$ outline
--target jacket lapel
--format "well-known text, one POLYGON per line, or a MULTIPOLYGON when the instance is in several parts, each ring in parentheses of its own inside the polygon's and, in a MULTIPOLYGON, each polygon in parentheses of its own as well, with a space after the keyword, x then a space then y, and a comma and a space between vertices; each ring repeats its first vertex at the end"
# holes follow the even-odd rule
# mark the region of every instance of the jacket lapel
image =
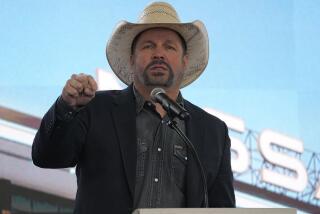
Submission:
MULTIPOLYGON (((201 177, 201 172, 196 162, 196 158, 192 156, 190 151, 188 156, 187 175, 186 181, 187 185, 186 187, 187 201, 187 207, 202 207, 204 200, 204 196, 203 185, 201 177)), ((203 139, 204 131, 203 122, 201 122, 201 118, 198 118, 197 112, 192 108, 191 104, 187 101, 185 101, 185 105, 186 109, 191 115, 190 119, 186 123, 187 136, 190 140, 194 146, 197 153, 199 157, 201 162, 204 162, 201 160, 202 154, 201 146, 203 139)))
POLYGON ((137 157, 136 146, 136 116, 134 95, 132 89, 132 85, 126 89, 120 92, 121 93, 114 98, 114 104, 112 114, 120 146, 122 158, 123 163, 129 188, 131 193, 132 198, 134 197, 134 193, 136 170, 136 161, 137 157))

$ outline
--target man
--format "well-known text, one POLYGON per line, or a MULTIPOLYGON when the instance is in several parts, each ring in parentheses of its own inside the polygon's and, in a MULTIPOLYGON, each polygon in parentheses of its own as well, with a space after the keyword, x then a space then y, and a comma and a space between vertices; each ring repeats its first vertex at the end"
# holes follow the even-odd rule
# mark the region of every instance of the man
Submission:
POLYGON ((204 207, 204 193, 200 172, 194 157, 176 132, 164 123, 169 117, 160 104, 151 102, 150 93, 155 87, 162 87, 170 98, 186 108, 191 117, 186 121, 174 119, 178 126, 189 138, 193 144, 203 165, 207 182, 209 207, 235 207, 234 191, 232 183, 233 179, 230 163, 230 142, 225 123, 182 98, 180 89, 195 80, 205 69, 208 59, 208 38, 204 25, 199 21, 181 24, 173 7, 167 3, 155 2, 146 7, 141 16, 138 24, 122 22, 118 25, 107 45, 107 58, 115 74, 130 87, 120 91, 97 91, 97 84, 92 77, 84 74, 74 75, 67 81, 61 95, 44 117, 33 144, 32 155, 35 165, 50 168, 72 167, 76 165, 78 189, 76 199, 75 213, 131 213, 135 208, 154 207, 204 207))

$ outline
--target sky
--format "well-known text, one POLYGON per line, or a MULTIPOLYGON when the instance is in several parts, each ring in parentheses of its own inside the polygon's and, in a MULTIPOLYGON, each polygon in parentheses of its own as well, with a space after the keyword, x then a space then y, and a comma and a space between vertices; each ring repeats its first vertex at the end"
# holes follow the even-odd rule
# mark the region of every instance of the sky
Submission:
MULTIPOLYGON (((177 0, 169 1, 177 10, 182 22, 190 22, 198 19, 204 22, 208 30, 210 47, 209 63, 204 73, 194 83, 182 90, 183 96, 200 107, 209 107, 240 118, 244 120, 246 128, 260 132, 265 129, 271 129, 303 141, 304 147, 320 153, 320 98, 320 90, 318 86, 320 79, 320 12, 320 1, 276 0, 231 0, 189 1, 177 0)), ((150 1, 143 0, 135 1, 84 0, 52 1, 34 0, 30 1, 16 0, 0 0, 0 73, 0 105, 33 115, 42 117, 60 94, 64 84, 73 73, 86 73, 96 77, 95 70, 99 68, 112 72, 105 57, 106 44, 116 24, 121 20, 136 22, 139 14, 150 1)))

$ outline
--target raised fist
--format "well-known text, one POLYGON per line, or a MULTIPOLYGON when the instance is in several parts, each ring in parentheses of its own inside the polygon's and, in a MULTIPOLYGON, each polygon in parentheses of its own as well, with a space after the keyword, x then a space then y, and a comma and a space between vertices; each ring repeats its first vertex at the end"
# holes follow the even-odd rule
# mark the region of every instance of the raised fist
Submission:
POLYGON ((69 80, 66 83, 63 89, 61 97, 68 105, 75 109, 79 107, 83 106, 90 102, 90 101, 95 95, 95 93, 97 89, 97 84, 93 77, 92 76, 81 73, 82 74, 73 74, 69 80))

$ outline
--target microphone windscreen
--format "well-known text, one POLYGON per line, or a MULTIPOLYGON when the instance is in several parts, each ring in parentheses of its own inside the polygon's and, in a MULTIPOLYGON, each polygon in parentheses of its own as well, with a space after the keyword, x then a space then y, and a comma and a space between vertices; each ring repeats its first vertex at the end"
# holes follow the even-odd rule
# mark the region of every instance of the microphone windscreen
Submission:
POLYGON ((165 93, 165 90, 161 88, 155 88, 151 91, 150 95, 151 99, 156 102, 157 101, 156 96, 160 93, 165 93))

